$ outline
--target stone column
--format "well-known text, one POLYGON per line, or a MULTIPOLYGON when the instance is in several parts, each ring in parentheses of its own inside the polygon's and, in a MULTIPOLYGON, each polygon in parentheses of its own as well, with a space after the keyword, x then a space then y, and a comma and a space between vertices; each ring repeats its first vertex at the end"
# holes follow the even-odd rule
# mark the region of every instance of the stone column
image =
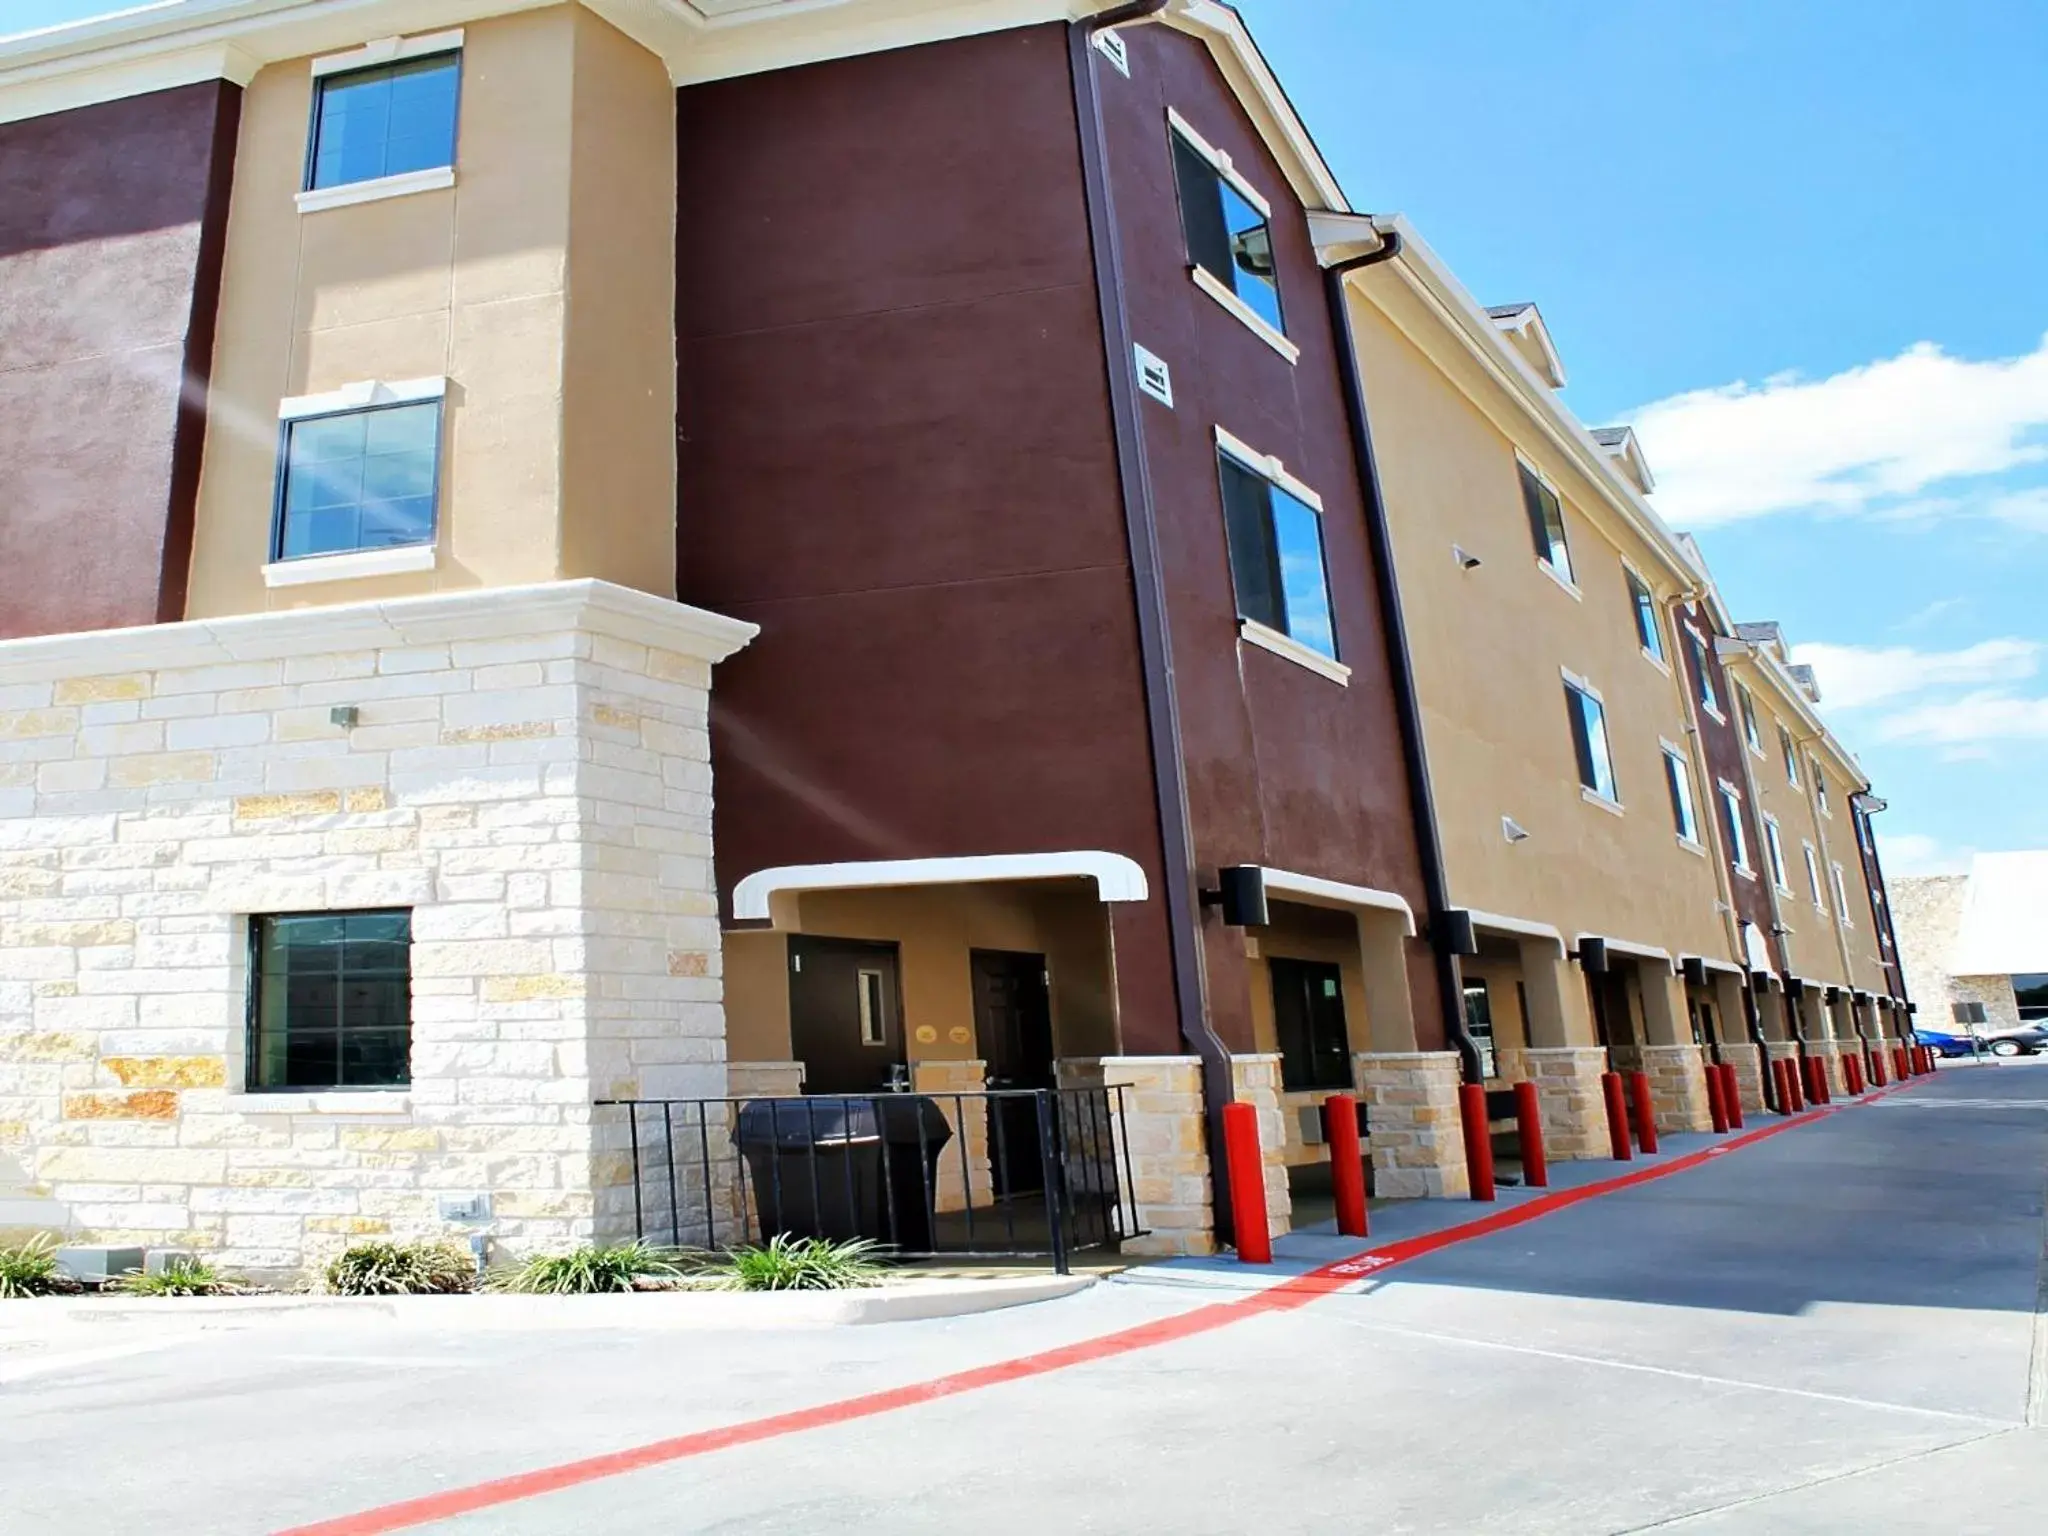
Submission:
POLYGON ((1545 939, 1524 939, 1519 945, 1527 1011, 1528 1044, 1535 1049, 1594 1045, 1597 1040, 1585 985, 1556 941, 1545 939))
POLYGON ((1291 1199, 1285 1157, 1286 1137, 1280 1100, 1281 1084, 1281 1057, 1275 1053, 1232 1056, 1233 1095, 1237 1102, 1251 1104, 1257 1111, 1270 1236, 1279 1237, 1291 1230, 1291 1199))
POLYGON ((1364 1052, 1354 1056, 1354 1069, 1360 1093, 1368 1105, 1369 1138, 1376 1194, 1383 1198, 1454 1197, 1470 1194, 1470 1186, 1457 1101, 1461 1065, 1456 1052, 1364 1052))
POLYGON ((1809 986, 1802 994, 1798 1005, 1807 1044, 1807 1055, 1822 1061, 1831 1096, 1840 1097, 1846 1095, 1846 1080, 1840 1060, 1841 1047, 1834 1030, 1833 1010, 1824 1002, 1824 994, 1809 986))
POLYGON ((1603 1158, 1610 1154, 1600 1076, 1607 1070, 1607 1051, 1596 1045, 1530 1048, 1522 1056, 1530 1080, 1537 1086, 1547 1155, 1551 1161, 1603 1158))
POLYGON ((986 1063, 979 1060, 922 1060, 912 1066, 913 1091, 935 1098, 954 1135, 940 1153, 933 1194, 937 1212, 957 1212, 971 1204, 978 1208, 994 1203, 987 1100, 954 1096, 979 1094, 986 1090, 986 1063), (966 1170, 963 1180, 963 1141, 966 1170))
POLYGON ((1643 960, 1637 966, 1642 995, 1647 1039, 1641 1051, 1642 1068, 1649 1078, 1657 1129, 1668 1132, 1711 1130, 1702 1052, 1691 1040, 1684 981, 1664 964, 1643 960))
POLYGON ((730 1062, 726 1064, 726 1096, 738 1098, 763 1097, 795 1097, 801 1094, 805 1071, 805 1063, 792 1061, 772 1062, 730 1062))
POLYGON ((1146 1235, 1125 1240, 1121 1252, 1134 1257, 1206 1255, 1216 1251, 1211 1175, 1204 1138, 1201 1062, 1196 1056, 1133 1056, 1101 1058, 1101 1083, 1108 1089, 1122 1088, 1123 1116, 1117 1136, 1118 1165, 1129 1168, 1137 1220, 1146 1235))

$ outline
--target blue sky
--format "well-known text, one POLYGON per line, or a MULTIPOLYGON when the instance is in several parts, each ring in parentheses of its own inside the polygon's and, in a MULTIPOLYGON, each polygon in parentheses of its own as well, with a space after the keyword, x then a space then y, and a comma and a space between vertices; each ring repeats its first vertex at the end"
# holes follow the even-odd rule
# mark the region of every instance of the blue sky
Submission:
MULTIPOLYGON (((1566 398, 1589 423, 1636 421, 1661 484, 1656 502, 1671 523, 1696 531, 1737 619, 1775 618, 1822 675, 1826 713, 1893 807, 1879 822, 1894 872, 1953 864, 1970 850, 2048 846, 2048 207, 2038 180, 2048 157, 2048 7, 2031 0, 1712 0, 1241 0, 1241 9, 1358 207, 1408 214, 1481 300, 1540 303, 1571 374, 1566 398)), ((13 31, 104 11, 87 0, 0 0, 0 26, 13 31)))

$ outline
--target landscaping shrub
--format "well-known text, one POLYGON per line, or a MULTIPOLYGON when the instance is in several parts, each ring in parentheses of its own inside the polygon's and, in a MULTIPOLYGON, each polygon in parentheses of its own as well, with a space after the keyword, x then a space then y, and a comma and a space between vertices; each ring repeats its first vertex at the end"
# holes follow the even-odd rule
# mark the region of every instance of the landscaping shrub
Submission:
POLYGON ((0 1248, 0 1299, 7 1299, 51 1294, 68 1288, 57 1273, 55 1239, 46 1234, 39 1234, 14 1247, 0 1248))
POLYGON ((536 1256, 491 1278, 492 1290, 533 1294, 583 1294, 624 1292, 645 1288, 646 1282, 676 1281, 686 1273, 683 1256, 676 1250, 636 1240, 611 1246, 588 1245, 565 1253, 536 1256))
POLYGON ((412 1243, 375 1241, 353 1244, 325 1268, 326 1287, 335 1294, 355 1296, 462 1293, 475 1288, 475 1265, 470 1252, 450 1244, 424 1241, 412 1243))
POLYGON ((170 1259, 160 1272, 131 1271, 115 1280, 112 1288, 124 1294, 138 1296, 205 1296, 236 1293, 240 1288, 223 1279, 209 1266, 196 1258, 178 1256, 170 1259))
POLYGON ((836 1290, 871 1286, 881 1283, 888 1271, 879 1258, 884 1249, 865 1239, 840 1241, 776 1234, 765 1247, 740 1247, 722 1256, 711 1268, 724 1289, 756 1291, 781 1290, 836 1290))

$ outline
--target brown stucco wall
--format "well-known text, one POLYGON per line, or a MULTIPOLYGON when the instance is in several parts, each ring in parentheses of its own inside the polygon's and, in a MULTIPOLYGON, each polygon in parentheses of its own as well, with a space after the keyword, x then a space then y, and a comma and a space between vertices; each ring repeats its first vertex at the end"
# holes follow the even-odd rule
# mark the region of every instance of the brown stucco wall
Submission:
POLYGON ((206 82, 0 125, 0 371, 0 638, 149 623, 181 616, 224 229, 241 92, 226 82, 206 82))
MULTIPOLYGON (((1346 423, 1335 342, 1301 202, 1201 42, 1165 26, 1127 29, 1132 78, 1096 65, 1133 340, 1161 356, 1173 371, 1175 407, 1141 400, 1147 464, 1157 502, 1197 869, 1255 863, 1396 892, 1420 913, 1426 906, 1355 460, 1346 423), (1237 638, 1237 615, 1218 479, 1214 431, 1219 426, 1282 462, 1323 499, 1323 538, 1340 659, 1352 669, 1348 687, 1237 638), (1302 350, 1292 365, 1190 281, 1166 120, 1169 106, 1225 154, 1271 203, 1274 247, 1287 334, 1302 350)), ((1253 997, 1265 983, 1247 967, 1243 935, 1222 925, 1212 908, 1204 920, 1209 1007, 1218 1033, 1237 1051, 1253 1048, 1253 997)), ((1411 1006, 1422 1049, 1438 1048, 1442 1029, 1434 969, 1422 943, 1408 944, 1411 1006)))
POLYGON ((721 672, 713 703, 717 874, 725 897, 746 873, 781 864, 1089 848, 1125 853, 1146 868, 1154 899, 1112 910, 1122 1049, 1173 1053, 1178 1045, 1131 585, 1063 27, 1011 31, 685 88, 677 99, 678 589, 682 599, 761 624, 761 636, 721 672))
MULTIPOLYGON (((1738 921, 1753 924, 1777 970, 1784 969, 1782 946, 1774 932, 1776 922, 1769 855, 1749 770, 1769 772, 1772 732, 1759 707, 1758 724, 1765 755, 1758 757, 1747 747, 1737 687, 1715 648, 1717 629, 1706 603, 1675 605, 1677 623, 1672 634, 1682 686, 1691 699, 1698 700, 1699 666, 1703 661, 1723 715, 1719 720, 1695 704, 1691 709, 1708 775, 1706 783, 1694 785, 1701 822, 1711 824, 1710 845, 1725 874, 1725 883, 1738 921), (1741 789, 1744 836, 1751 854, 1752 873, 1746 876, 1734 866, 1732 848, 1726 837, 1715 786, 1724 779, 1741 789), (1700 653, 1684 642, 1688 625, 1706 642, 1700 653)), ((1781 826, 1788 880, 1799 880, 1797 844, 1781 826)), ((1747 966, 1748 957, 1737 947, 1727 957, 1747 966)))

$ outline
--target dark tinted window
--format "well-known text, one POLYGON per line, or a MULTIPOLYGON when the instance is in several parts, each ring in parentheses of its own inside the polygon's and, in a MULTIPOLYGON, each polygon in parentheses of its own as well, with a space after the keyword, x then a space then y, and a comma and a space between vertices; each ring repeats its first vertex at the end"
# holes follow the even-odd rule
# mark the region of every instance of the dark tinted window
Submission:
POLYGON ((1320 515, 1314 509, 1225 453, 1219 453, 1219 468, 1239 615, 1287 635, 1333 660, 1337 657, 1322 547, 1320 515))
POLYGON ((1587 691, 1567 682, 1565 686, 1569 718, 1580 779, 1583 787, 1610 801, 1619 803, 1604 719, 1604 705, 1587 691))
POLYGON ((1344 1014, 1340 968, 1334 964, 1276 958, 1269 961, 1274 997, 1276 1030, 1282 1058, 1283 1087, 1289 1090, 1351 1088, 1354 1078, 1344 1014))
POLYGON ((251 1089, 323 1089, 397 1086, 409 1082, 410 1006, 410 912, 383 911, 252 917, 252 990, 249 1083, 251 1089))
POLYGON ((322 77, 317 83, 307 185, 313 189, 349 184, 414 171, 450 166, 454 163, 460 54, 448 53, 322 77))
POLYGON ((2023 1020, 2048 1022, 2048 973, 2013 974, 2012 981, 2020 1016, 2023 1020))
POLYGON ((435 534, 440 406, 439 400, 299 419, 286 425, 275 559, 282 559, 433 542, 435 534))
POLYGON ((1525 466, 1520 467, 1520 481, 1534 545, 1539 558, 1567 581, 1573 580, 1573 571, 1561 506, 1556 494, 1525 466))
POLYGON ((1170 135, 1189 260, 1224 285, 1272 327, 1284 333, 1284 323, 1274 263, 1270 228, 1266 218, 1205 156, 1176 132, 1170 135))
POLYGON ((1665 659, 1660 627, 1657 619, 1655 598, 1648 586, 1634 571, 1627 571, 1626 578, 1640 643, 1642 650, 1661 662, 1665 659))

